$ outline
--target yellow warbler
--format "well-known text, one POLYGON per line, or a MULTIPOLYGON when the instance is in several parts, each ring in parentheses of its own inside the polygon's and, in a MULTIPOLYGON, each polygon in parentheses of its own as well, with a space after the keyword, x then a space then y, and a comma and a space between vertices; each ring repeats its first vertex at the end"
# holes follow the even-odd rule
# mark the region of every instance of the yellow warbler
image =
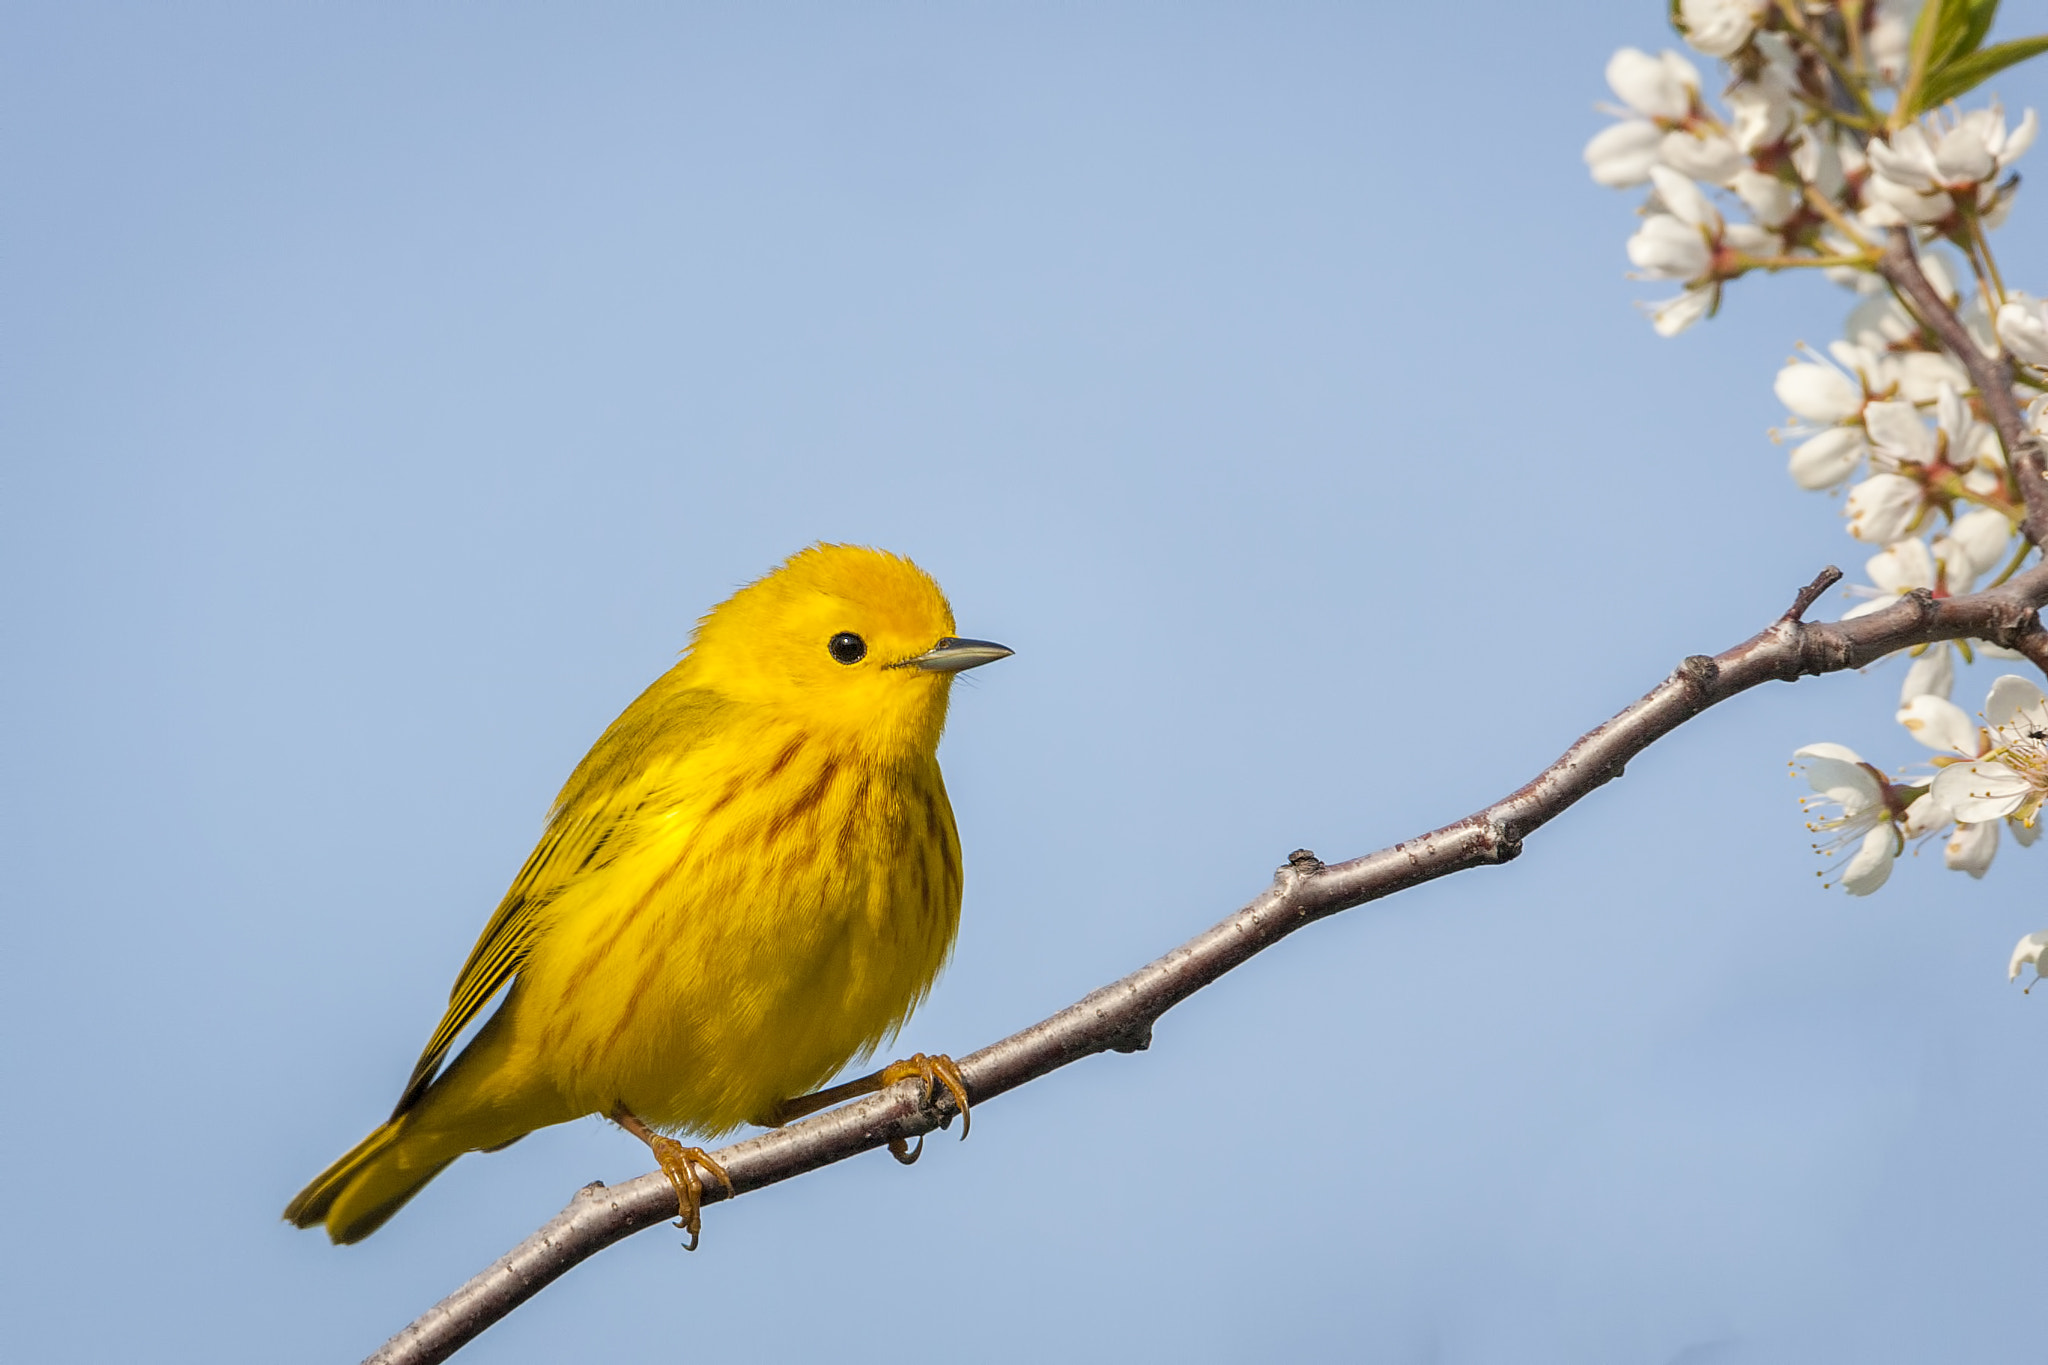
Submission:
MULTIPOLYGON (((299 1227, 322 1224, 339 1244, 367 1237, 460 1154, 501 1148, 538 1128, 591 1114, 608 1115, 649 1143, 672 1181, 694 1245, 700 1166, 722 1181, 717 1164, 656 1130, 720 1134, 747 1122, 773 1124, 820 1105, 801 1098, 896 1031, 929 990, 955 938, 963 881, 958 839, 936 756, 954 673, 1009 655, 1003 646, 954 638, 953 613, 935 581, 908 560, 868 548, 821 544, 802 551, 704 616, 682 660, 626 708, 567 779, 540 840, 476 944, 391 1118, 314 1180, 284 1212, 299 1227), (442 1065, 455 1041, 502 990, 504 1000, 452 1062, 442 1065)), ((919 1056, 829 1093, 833 1098, 915 1075, 965 1098, 949 1060, 919 1056)))

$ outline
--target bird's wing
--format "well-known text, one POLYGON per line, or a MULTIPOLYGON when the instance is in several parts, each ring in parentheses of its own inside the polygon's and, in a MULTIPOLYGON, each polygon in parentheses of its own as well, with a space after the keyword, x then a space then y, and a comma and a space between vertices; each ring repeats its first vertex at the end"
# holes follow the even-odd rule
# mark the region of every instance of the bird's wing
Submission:
POLYGON ((647 779, 658 769, 667 769, 717 731, 729 702, 709 690, 676 686, 674 669, 639 697, 609 728, 575 770, 558 797, 544 833, 479 938, 451 990, 449 1007, 420 1055, 392 1117, 413 1107, 433 1082, 453 1043, 519 970, 546 925, 545 909, 571 881, 602 868, 623 850, 624 834, 653 794, 647 779))

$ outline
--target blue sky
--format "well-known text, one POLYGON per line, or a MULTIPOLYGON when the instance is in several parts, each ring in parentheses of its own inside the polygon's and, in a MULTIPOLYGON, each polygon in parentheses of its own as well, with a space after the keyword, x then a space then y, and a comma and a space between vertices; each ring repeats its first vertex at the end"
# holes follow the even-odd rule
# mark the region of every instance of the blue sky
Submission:
MULTIPOLYGON (((1667 290, 1623 279, 1632 199, 1593 187, 1579 160, 1612 48, 1670 42, 1647 1, 1576 6, 339 7, 14 5, 4 18, 0 406, 8 896, 0 1158, 15 1176, 0 1281, 8 1355, 48 1360, 354 1360, 555 1211, 581 1183, 645 1171, 644 1148, 593 1119, 460 1163, 369 1243, 341 1250, 277 1221, 290 1194, 387 1111, 461 961, 571 765, 721 596, 814 539, 862 540, 914 555, 949 589, 963 631, 1019 650, 960 689, 943 755, 969 860, 957 957, 902 1048, 969 1052, 1151 958, 1248 899, 1295 846, 1338 859, 1440 824, 1501 795, 1688 655, 1748 636, 1825 563, 1860 564, 1833 505, 1785 479, 1769 380, 1796 342, 1830 340, 1849 299, 1814 280, 1741 281, 1714 324, 1659 342, 1629 303, 1667 290)), ((910 1342, 994 1360, 1307 1356, 1411 1363, 2028 1360, 2048 1253, 2033 1220, 2047 1003, 2003 982, 2011 942, 2048 924, 2041 849, 1970 883, 1922 857, 1866 902, 1820 892, 1784 763, 1798 744, 1836 739, 1890 765, 1918 757, 1890 720, 1895 673, 1769 687, 1689 725, 1499 868, 1455 877, 1309 930, 1167 1016, 1148 1055, 1096 1058, 979 1110, 971 1142, 935 1141, 912 1172, 877 1154, 710 1211, 700 1253, 658 1230, 602 1255, 480 1340, 462 1359, 525 1363, 607 1351, 895 1360, 910 1342)), ((2030 185, 2003 240, 2007 279, 2048 293, 2048 243, 2030 185)), ((2001 35, 2048 29, 2048 5, 2011 4, 2001 35)), ((2048 103, 2032 69, 1999 82, 2010 106, 2048 103)))

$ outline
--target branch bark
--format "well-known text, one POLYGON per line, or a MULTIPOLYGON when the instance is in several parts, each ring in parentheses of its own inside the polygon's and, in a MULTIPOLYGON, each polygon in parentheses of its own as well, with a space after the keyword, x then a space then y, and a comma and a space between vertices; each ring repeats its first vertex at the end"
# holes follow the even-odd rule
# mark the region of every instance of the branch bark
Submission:
POLYGON ((2015 365, 2007 353, 1987 357, 1954 311, 1927 279, 1919 264, 1907 228, 1892 229, 1878 268, 1885 278, 1911 301, 1914 310, 1966 369, 1983 402, 2002 443, 2026 511, 2021 529, 2034 546, 2048 546, 2048 478, 2041 441, 2030 430, 2013 391, 2015 365))
MULTIPOLYGON (((1255 955, 1316 920, 1449 874, 1514 859, 1528 836, 1623 771, 1627 761, 1701 712, 1763 683, 1862 667, 1903 648, 1967 636, 2019 650, 2048 672, 2048 635, 2038 611, 2048 600, 2048 566, 2039 566, 1985 592, 1939 600, 1922 589, 1880 612, 1833 624, 1806 624, 1803 614, 1842 574, 1831 566, 1802 590, 1786 613, 1752 638, 1718 655, 1689 657, 1651 692, 1584 736, 1522 788, 1457 822, 1360 858, 1327 866, 1305 849, 1293 853, 1269 889, 1223 921, 1134 973, 1019 1033, 957 1060, 975 1106, 1085 1057, 1107 1051, 1143 1051, 1161 1014, 1255 955)), ((588 1185, 550 1222, 386 1343, 365 1365, 420 1365, 441 1361, 572 1267, 605 1247, 677 1215, 675 1194, 664 1176, 652 1173, 615 1187, 588 1185)), ((742 1194, 946 1125, 956 1111, 942 1090, 929 1105, 912 1082, 727 1147, 714 1154, 742 1194)), ((726 1197, 715 1185, 703 1193, 707 1205, 726 1197)))

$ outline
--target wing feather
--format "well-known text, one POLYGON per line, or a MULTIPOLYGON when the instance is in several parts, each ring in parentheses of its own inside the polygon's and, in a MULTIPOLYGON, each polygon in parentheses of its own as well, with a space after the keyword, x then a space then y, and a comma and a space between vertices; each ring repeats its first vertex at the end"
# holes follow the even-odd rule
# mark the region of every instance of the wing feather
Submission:
POLYGON ((546 909, 569 884, 599 870, 625 850, 622 834, 647 802, 656 772, 670 767, 716 734, 731 703, 713 691, 679 684, 680 664, 654 683, 611 725, 578 766, 558 796, 543 835, 477 941, 451 989, 449 1007, 421 1053, 392 1117, 411 1109, 433 1084, 453 1043, 518 972, 547 925, 546 909))

